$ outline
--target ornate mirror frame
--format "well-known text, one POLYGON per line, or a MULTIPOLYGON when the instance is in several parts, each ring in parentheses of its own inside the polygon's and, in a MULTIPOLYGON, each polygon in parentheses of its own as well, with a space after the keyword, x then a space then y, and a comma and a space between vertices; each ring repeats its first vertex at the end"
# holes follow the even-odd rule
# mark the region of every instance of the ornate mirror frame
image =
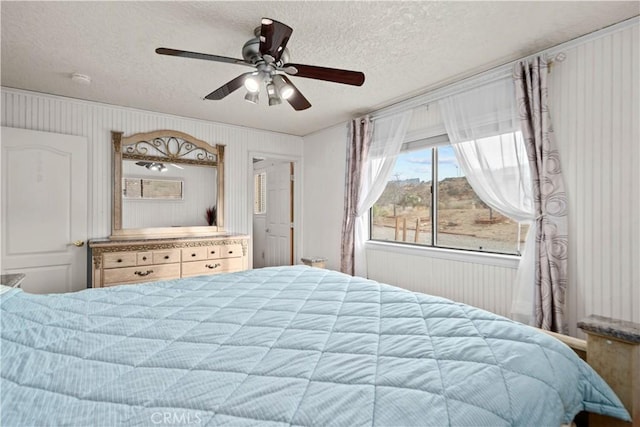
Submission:
POLYGON ((168 130, 160 130, 146 133, 139 133, 123 138, 123 132, 111 131, 111 137, 113 150, 112 163, 113 188, 112 193, 112 233, 109 239, 164 238, 198 236, 210 236, 224 233, 224 145, 217 144, 213 146, 204 141, 195 138, 183 132, 168 130), (159 161, 163 162, 215 167, 217 171, 216 212, 216 226, 158 227, 127 229, 122 229, 122 210, 123 160, 159 161))

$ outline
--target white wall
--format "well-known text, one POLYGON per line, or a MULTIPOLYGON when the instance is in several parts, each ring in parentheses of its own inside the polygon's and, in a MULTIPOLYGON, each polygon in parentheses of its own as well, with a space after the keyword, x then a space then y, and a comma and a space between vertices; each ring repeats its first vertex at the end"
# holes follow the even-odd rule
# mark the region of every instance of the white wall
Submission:
POLYGON ((347 124, 341 124, 304 137, 304 159, 303 191, 304 195, 303 218, 304 229, 303 240, 303 256, 310 257, 327 257, 327 268, 339 271, 340 263, 341 233, 344 203, 345 162, 347 135, 347 124))
POLYGON ((571 325, 588 315, 594 314, 640 322, 640 88, 640 26, 637 19, 635 24, 564 51, 567 59, 551 70, 550 107, 566 183, 569 202, 569 276, 567 302, 571 325))
MULTIPOLYGON (((550 106, 570 203, 570 249, 567 305, 570 334, 580 335, 575 324, 589 314, 597 314, 640 323, 640 187, 639 80, 640 48, 637 19, 630 25, 624 25, 613 31, 586 38, 564 51, 566 60, 555 65, 551 73, 550 106)), ((369 278, 415 290, 447 297, 507 315, 510 310, 511 293, 515 275, 515 263, 493 261, 487 264, 470 259, 448 259, 414 251, 394 251, 373 245, 367 250, 369 278)), ((316 200, 306 197, 304 253, 328 256, 330 268, 338 269, 344 190, 345 145, 348 137, 345 124, 312 135, 304 139, 305 173, 305 191, 321 191, 322 196, 316 200)))
POLYGON ((251 208, 248 194, 254 183, 248 181, 250 167, 249 150, 285 155, 302 156, 302 138, 289 135, 162 114, 140 110, 6 88, 1 89, 1 126, 13 127, 88 137, 89 149, 89 227, 88 238, 99 238, 108 236, 111 232, 111 153, 110 130, 123 131, 125 135, 162 129, 181 131, 213 144, 225 144, 225 193, 226 197, 225 230, 247 234, 251 232, 251 208))

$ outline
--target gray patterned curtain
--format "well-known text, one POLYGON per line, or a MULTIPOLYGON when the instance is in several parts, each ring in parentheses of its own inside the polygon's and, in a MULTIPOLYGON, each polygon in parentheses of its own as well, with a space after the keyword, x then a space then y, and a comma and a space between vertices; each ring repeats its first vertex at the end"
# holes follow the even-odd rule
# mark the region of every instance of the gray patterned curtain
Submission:
POLYGON ((370 119, 368 116, 355 119, 350 123, 349 140, 347 146, 347 157, 345 179, 345 200, 342 231, 341 258, 341 272, 352 275, 354 275, 355 228, 361 183, 362 170, 371 144, 371 130, 372 124, 370 119))
POLYGON ((565 318, 565 291, 567 282, 568 246, 567 201, 558 151, 556 149, 548 105, 548 91, 547 86, 548 64, 544 58, 536 57, 531 62, 521 61, 515 65, 514 75, 520 120, 528 156, 533 184, 533 193, 536 221, 536 248, 534 302, 534 326, 544 329, 564 333, 568 331, 565 318))

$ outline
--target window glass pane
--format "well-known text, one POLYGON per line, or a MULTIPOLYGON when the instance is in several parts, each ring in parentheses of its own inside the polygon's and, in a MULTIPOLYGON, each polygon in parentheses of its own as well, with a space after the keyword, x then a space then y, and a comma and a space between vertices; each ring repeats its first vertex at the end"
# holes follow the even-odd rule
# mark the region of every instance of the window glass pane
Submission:
POLYGON ((393 241, 431 245, 432 241, 431 216, 430 212, 431 206, 432 149, 428 148, 403 152, 399 155, 393 172, 381 196, 372 208, 371 239, 393 241))
POLYGON ((266 173, 262 172, 254 175, 254 214, 262 214, 266 213, 266 173))
POLYGON ((458 164, 451 146, 438 147, 438 169, 437 238, 436 245, 441 247, 513 254, 518 254, 526 236, 526 229, 514 221, 504 216, 481 201, 469 184, 458 164))

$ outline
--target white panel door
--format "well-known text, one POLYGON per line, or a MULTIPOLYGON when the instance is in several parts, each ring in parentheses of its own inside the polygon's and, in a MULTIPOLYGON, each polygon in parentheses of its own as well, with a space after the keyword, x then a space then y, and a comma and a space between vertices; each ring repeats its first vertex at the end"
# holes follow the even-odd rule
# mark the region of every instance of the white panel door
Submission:
POLYGON ((82 137, 2 127, 1 139, 2 179, 1 218, 2 234, 2 273, 26 273, 22 287, 27 293, 54 293, 81 290, 87 287, 87 254, 86 250, 87 222, 87 139, 82 137))
POLYGON ((266 169, 266 186, 267 190, 266 205, 266 237, 265 266, 274 266, 291 265, 292 244, 292 201, 291 197, 292 191, 292 167, 290 162, 272 162, 266 169))
POLYGON ((262 215, 253 215, 253 237, 252 241, 253 245, 253 268, 261 268, 265 267, 266 257, 266 241, 265 243, 266 235, 266 214, 262 215))

